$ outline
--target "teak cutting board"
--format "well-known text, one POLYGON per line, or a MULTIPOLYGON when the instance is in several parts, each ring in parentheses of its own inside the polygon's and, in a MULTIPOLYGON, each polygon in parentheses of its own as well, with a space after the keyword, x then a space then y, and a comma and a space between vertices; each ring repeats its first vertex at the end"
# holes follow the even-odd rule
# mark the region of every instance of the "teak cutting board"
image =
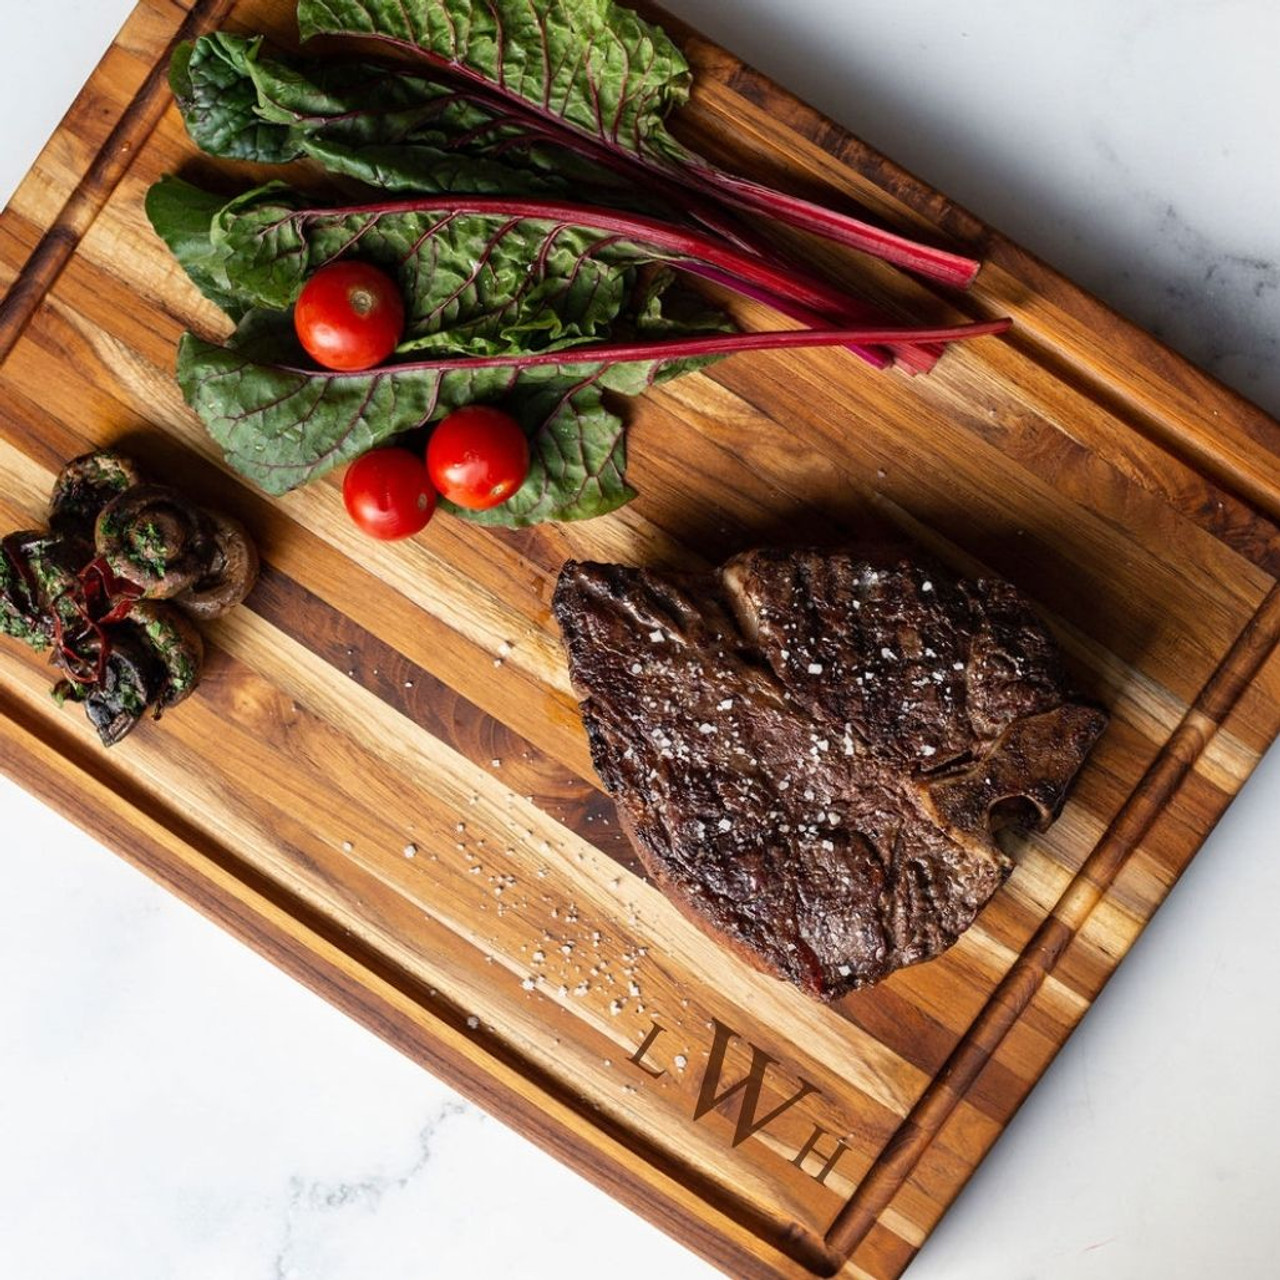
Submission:
MULTIPOLYGON (((875 374, 841 351, 739 357, 650 393, 631 408, 633 507, 582 525, 497 535, 442 517, 409 544, 374 545, 350 528, 333 479, 274 502, 238 483, 182 402, 171 375, 178 332, 223 326, 151 234, 141 208, 148 183, 194 159, 163 79, 171 39, 222 23, 289 36, 288 3, 143 0, 0 220, 0 452, 2 528, 37 524, 61 460, 120 440, 148 466, 242 517, 259 540, 267 567, 249 605, 211 627, 208 677, 193 700, 105 753, 77 708, 52 705, 45 660, 0 639, 0 737, 5 771, 324 996, 735 1276, 898 1276, 1074 1027, 1280 727, 1280 538, 1280 427, 756 73, 672 22, 698 70, 697 94, 681 125, 696 145, 740 169, 836 200, 850 195, 890 223, 954 242, 987 259, 976 289, 957 303, 846 253, 810 248, 823 270, 857 279, 922 319, 1012 314, 1014 332, 952 350, 930 377, 875 374), (753 971, 702 936, 640 876, 591 769, 547 601, 565 556, 699 566, 755 543, 834 538, 870 511, 963 569, 1007 575, 1033 597, 1060 636, 1082 686, 1110 708, 1114 721, 1050 833, 1017 841, 1017 871, 947 956, 826 1008, 753 971)), ((745 325, 776 324, 765 311, 741 307, 745 325)))

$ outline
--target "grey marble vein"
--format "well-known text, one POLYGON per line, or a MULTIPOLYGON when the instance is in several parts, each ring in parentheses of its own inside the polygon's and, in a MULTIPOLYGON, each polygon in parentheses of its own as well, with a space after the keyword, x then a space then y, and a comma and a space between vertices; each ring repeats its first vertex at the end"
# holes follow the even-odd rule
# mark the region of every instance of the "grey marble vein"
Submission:
POLYGON ((474 1110, 459 1100, 445 1099, 417 1133, 417 1153, 410 1163, 400 1171, 371 1173, 349 1179, 311 1178, 298 1173, 290 1177, 280 1246, 273 1260, 272 1280, 302 1280, 304 1273, 294 1262, 298 1236, 304 1236, 312 1243, 318 1230, 341 1229, 341 1224, 330 1223, 320 1228, 312 1219, 318 1216, 328 1217, 348 1211, 376 1213, 386 1195, 409 1188, 427 1169, 432 1157, 435 1140, 442 1128, 459 1117, 474 1116, 474 1110))

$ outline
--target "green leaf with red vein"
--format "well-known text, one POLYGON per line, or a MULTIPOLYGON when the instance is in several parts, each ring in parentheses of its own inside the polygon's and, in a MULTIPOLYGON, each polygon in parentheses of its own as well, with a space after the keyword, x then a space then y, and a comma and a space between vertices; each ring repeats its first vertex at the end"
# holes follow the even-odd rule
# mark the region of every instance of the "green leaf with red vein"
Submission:
POLYGON ((552 349, 606 336, 630 303, 638 269, 661 255, 608 229, 577 226, 567 217, 539 216, 536 205, 471 212, 444 198, 344 209, 301 207, 298 195, 275 184, 231 202, 212 221, 212 241, 221 254, 224 272, 252 306, 283 309, 292 305, 310 275, 325 264, 350 255, 377 264, 398 281, 405 304, 407 324, 400 354, 433 351, 478 354, 552 349))
POLYGON ((458 82, 481 87, 548 130, 577 139, 580 149, 596 151, 602 165, 637 169, 637 181, 685 186, 703 204, 707 197, 805 229, 943 283, 963 287, 972 282, 979 265, 970 258, 923 244, 853 216, 726 172, 680 144, 666 128, 666 116, 687 100, 692 76, 682 54, 660 29, 610 0, 298 0, 298 21, 303 40, 322 35, 364 37, 416 56, 458 82))
POLYGON ((684 56, 662 31, 611 0, 299 0, 298 19, 302 40, 325 34, 366 35, 420 55, 466 79, 494 87, 502 96, 534 107, 548 118, 563 121, 579 132, 638 154, 666 142, 664 116, 687 100, 692 78, 684 56))
POLYGON ((311 157, 330 171, 388 190, 424 192, 459 190, 482 193, 564 192, 587 185, 608 187, 612 197, 625 196, 625 188, 595 163, 547 139, 541 126, 481 93, 394 65, 344 59, 299 59, 266 53, 261 38, 216 31, 178 47, 172 59, 170 78, 191 140, 211 155, 271 164, 311 157))

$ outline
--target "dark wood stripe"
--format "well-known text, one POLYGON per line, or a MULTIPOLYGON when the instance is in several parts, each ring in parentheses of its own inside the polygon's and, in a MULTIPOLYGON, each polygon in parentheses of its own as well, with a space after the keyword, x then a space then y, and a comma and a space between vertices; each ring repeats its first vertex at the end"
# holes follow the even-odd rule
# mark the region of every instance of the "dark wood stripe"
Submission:
POLYGON ((120 117, 54 221, 41 238, 0 305, 0 364, 6 359, 40 305, 161 118, 169 102, 167 74, 170 57, 177 44, 219 24, 231 10, 235 0, 197 0, 120 117))
POLYGON ((384 703, 481 768, 491 771, 509 790, 531 799, 540 809, 634 874, 644 877, 643 868, 617 822, 615 807, 594 778, 584 779, 442 681, 279 570, 264 563, 262 575, 246 605, 274 627, 379 698, 384 703))
POLYGON ((845 1258, 850 1257, 870 1232, 946 1122, 1020 1018, 1123 866, 1199 760, 1221 723, 1280 640, 1280 586, 1270 592, 1192 708, 1113 821, 1055 908, 1009 971, 950 1058, 895 1133, 882 1154, 833 1221, 825 1237, 829 1246, 845 1258), (1058 915, 1064 904, 1078 923, 1071 925, 1058 915))

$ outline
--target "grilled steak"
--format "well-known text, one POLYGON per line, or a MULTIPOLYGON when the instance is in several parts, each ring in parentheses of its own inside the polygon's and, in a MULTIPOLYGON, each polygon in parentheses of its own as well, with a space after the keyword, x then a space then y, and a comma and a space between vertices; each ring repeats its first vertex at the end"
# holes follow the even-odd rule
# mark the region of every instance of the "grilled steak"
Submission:
POLYGON ((1047 827, 1106 720, 1104 713, 1071 698, 1053 641, 1012 586, 995 580, 959 581, 914 559, 841 553, 761 550, 738 556, 712 574, 678 577, 615 565, 567 562, 553 598, 597 771, 649 873, 686 913, 757 966, 827 1000, 943 951, 966 928, 1012 868, 992 834, 1002 824, 1047 827))

